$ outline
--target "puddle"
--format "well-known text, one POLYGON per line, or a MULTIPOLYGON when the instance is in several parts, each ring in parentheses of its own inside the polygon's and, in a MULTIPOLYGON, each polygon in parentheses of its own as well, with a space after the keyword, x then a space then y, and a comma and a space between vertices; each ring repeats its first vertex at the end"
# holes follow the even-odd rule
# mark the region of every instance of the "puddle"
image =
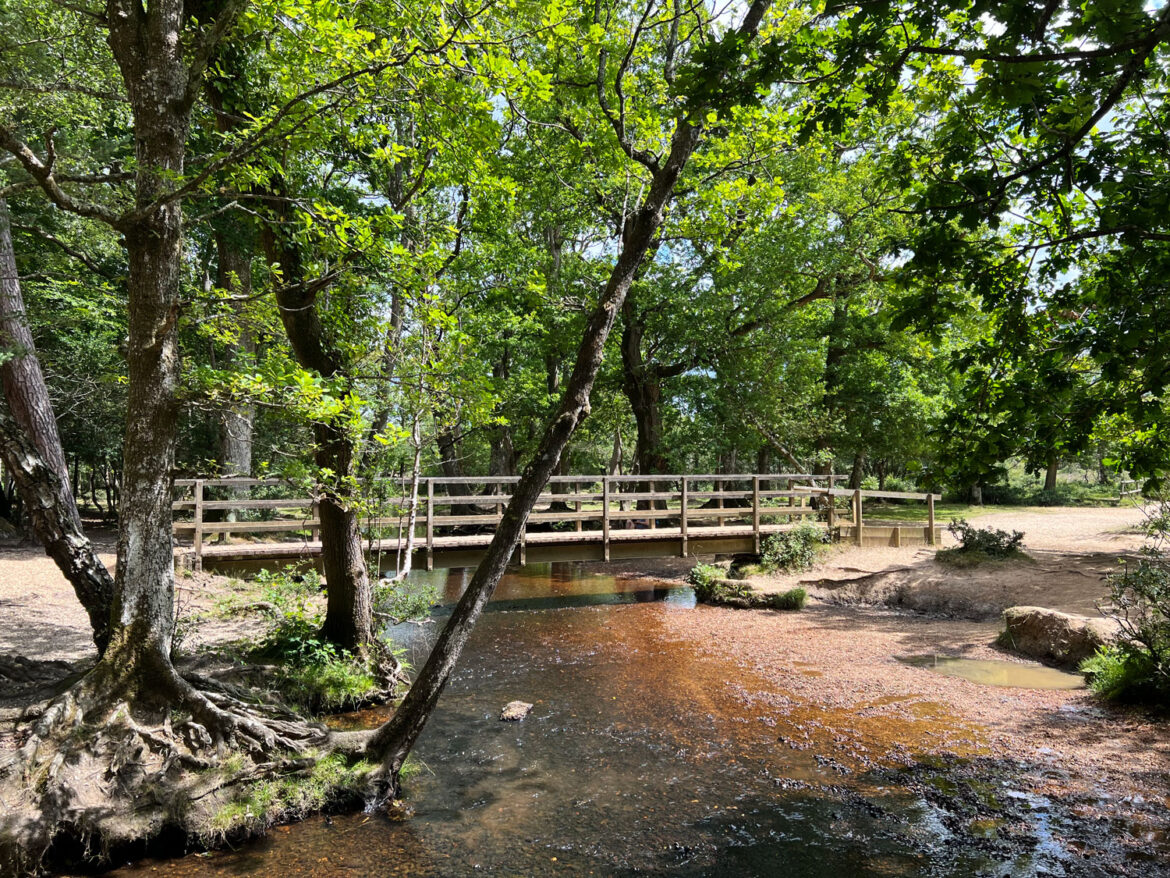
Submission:
POLYGON ((979 660, 937 655, 898 656, 898 661, 948 676, 963 678, 980 684, 1004 687, 1065 690, 1085 688, 1085 682, 1083 676, 1037 665, 1025 665, 999 660, 979 660))

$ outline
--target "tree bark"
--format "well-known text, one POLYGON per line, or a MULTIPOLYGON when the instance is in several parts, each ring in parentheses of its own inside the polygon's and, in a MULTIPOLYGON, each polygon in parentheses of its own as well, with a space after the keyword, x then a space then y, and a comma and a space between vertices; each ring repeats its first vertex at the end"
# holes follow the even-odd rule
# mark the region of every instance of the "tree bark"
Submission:
POLYGON ((849 481, 849 489, 856 490, 860 488, 864 477, 864 472, 865 454, 856 454, 854 458, 849 481))
POLYGON ((1043 490, 1047 492, 1056 491, 1058 478, 1060 462, 1059 457, 1053 452, 1048 459, 1043 490))
MULTIPOLYGON (((435 644, 434 648, 395 715, 375 732, 367 746, 367 756, 379 761, 392 789, 396 789, 399 770, 429 718, 452 673, 473 628, 503 574, 523 532, 530 513, 578 425, 589 414, 591 390, 602 361, 605 344, 621 306, 661 224, 679 176, 698 143, 701 131, 686 118, 677 120, 666 159, 653 167, 649 188, 642 203, 627 225, 615 266, 585 328, 572 372, 553 420, 547 426, 535 455, 524 470, 484 557, 435 644)), ((754 37, 771 0, 754 0, 739 29, 738 37, 744 44, 754 37)), ((716 81, 728 73, 725 67, 714 72, 716 81)), ((691 110, 696 119, 701 107, 691 110)))
POLYGON ((110 647, 95 673, 107 691, 120 687, 127 696, 163 700, 175 690, 165 684, 178 680, 170 660, 174 623, 174 584, 171 505, 179 410, 178 391, 180 361, 176 326, 182 301, 182 210, 179 198, 166 199, 175 181, 182 178, 192 102, 191 71, 183 56, 189 22, 181 0, 160 0, 148 8, 125 0, 109 0, 107 14, 111 49, 121 73, 133 113, 136 164, 134 216, 122 223, 128 259, 128 390, 116 581, 110 647))
MULTIPOLYGON (((218 230, 216 234, 218 261, 216 286, 242 298, 248 297, 252 290, 252 277, 251 264, 253 247, 250 221, 237 220, 228 228, 218 230)), ((253 434, 256 407, 250 403, 231 403, 221 412, 220 435, 219 439, 221 472, 226 477, 250 477, 252 470, 253 434)), ((254 361, 256 350, 255 336, 249 326, 239 325, 235 342, 228 345, 227 364, 242 362, 249 364, 254 361)), ((237 303, 235 309, 238 315, 241 308, 237 303)))
POLYGON ((627 298, 623 304, 622 312, 623 318, 621 345, 623 372, 623 391, 630 403, 635 419, 637 430, 635 450, 635 465, 639 474, 655 474, 668 472, 668 462, 662 447, 663 427, 661 407, 662 391, 662 379, 655 364, 646 363, 642 354, 643 327, 631 300, 627 298))
POLYGON ((90 620, 96 647, 103 654, 108 643, 114 581, 83 532, 49 394, 36 354, 33 338, 27 322, 14 253, 7 203, 0 197, 0 384, 11 416, 0 423, 0 457, 13 476, 37 538, 71 584, 90 620))
MULTIPOLYGON (((357 475, 356 441, 339 422, 314 424, 315 462, 320 469, 332 472, 334 483, 322 486, 322 495, 318 504, 322 550, 322 561, 327 587, 327 608, 321 634, 329 641, 345 649, 362 649, 373 641, 372 593, 361 535, 357 507, 350 480, 357 475)), ((344 362, 331 345, 317 309, 315 286, 305 279, 301 252, 296 242, 280 238, 273 223, 261 229, 261 241, 269 262, 280 267, 280 279, 275 292, 281 320, 297 361, 303 367, 328 378, 344 374, 344 362)), ((276 208, 278 220, 286 219, 287 201, 276 208)))

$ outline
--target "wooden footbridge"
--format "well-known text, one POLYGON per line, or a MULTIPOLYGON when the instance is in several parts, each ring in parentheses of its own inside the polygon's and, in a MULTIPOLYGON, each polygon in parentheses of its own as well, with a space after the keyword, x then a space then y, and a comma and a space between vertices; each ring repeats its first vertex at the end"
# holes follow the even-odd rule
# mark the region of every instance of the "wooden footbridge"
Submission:
MULTIPOLYGON (((760 552, 762 538, 808 520, 826 527, 833 538, 861 545, 935 544, 938 540, 933 494, 840 489, 833 485, 845 477, 783 472, 778 474, 607 476, 554 476, 533 511, 517 551, 516 563, 551 561, 587 561, 760 552), (866 499, 926 502, 928 519, 924 525, 866 520, 862 504, 866 499)), ((290 482, 274 479, 177 479, 174 528, 180 560, 196 569, 242 572, 292 563, 314 563, 321 551, 317 499, 292 489, 290 482)), ((421 480, 415 529, 413 565, 420 568, 476 566, 490 541, 518 477, 440 477, 421 480)), ((382 504, 387 513, 363 520, 369 552, 378 571, 394 570, 407 546, 408 499, 399 497, 382 504)))

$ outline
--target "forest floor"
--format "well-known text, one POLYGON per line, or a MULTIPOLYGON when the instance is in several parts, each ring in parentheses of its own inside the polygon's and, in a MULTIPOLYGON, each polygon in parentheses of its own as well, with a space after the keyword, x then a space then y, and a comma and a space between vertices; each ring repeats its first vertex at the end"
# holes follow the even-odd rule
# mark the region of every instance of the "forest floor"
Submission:
MULTIPOLYGON (((1024 760, 1031 768, 1031 792, 1065 801, 1137 847, 1165 852, 1170 842, 1170 723, 1141 710, 1104 705, 1088 691, 992 687, 900 663, 898 657, 932 654, 1028 663, 994 646, 1000 611, 1010 605, 1036 605, 1089 616, 1109 591, 1104 576, 1142 545, 1142 511, 1132 508, 1047 508, 988 511, 975 524, 1024 531, 1027 559, 960 571, 936 562, 933 548, 832 548, 813 571, 767 579, 767 591, 804 586, 813 599, 802 613, 743 611, 712 607, 668 616, 678 637, 702 643, 713 658, 771 680, 774 700, 807 717, 812 741, 828 758, 881 759, 913 752, 952 753, 992 760, 1024 760), (976 748, 938 740, 920 750, 917 745, 954 728, 970 729, 976 748)), ((15 744, 20 709, 51 694, 95 658, 85 615, 51 561, 37 547, 0 545, 0 755, 15 744)), ((246 597, 239 583, 222 577, 179 577, 179 600, 184 613, 206 615, 186 644, 192 650, 254 634, 264 623, 257 615, 216 613, 216 605, 246 597)), ((607 574, 680 581, 692 565, 683 558, 604 566, 607 574)), ((104 554, 113 548, 108 534, 96 535, 104 554)))

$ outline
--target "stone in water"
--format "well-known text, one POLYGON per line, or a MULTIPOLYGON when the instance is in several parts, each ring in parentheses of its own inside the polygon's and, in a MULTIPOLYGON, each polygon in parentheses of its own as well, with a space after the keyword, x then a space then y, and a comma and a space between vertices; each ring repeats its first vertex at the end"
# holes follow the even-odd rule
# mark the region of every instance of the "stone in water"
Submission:
POLYGON ((500 717, 501 721, 519 721, 524 719, 532 709, 532 704, 520 701, 512 701, 505 706, 502 711, 500 717))

